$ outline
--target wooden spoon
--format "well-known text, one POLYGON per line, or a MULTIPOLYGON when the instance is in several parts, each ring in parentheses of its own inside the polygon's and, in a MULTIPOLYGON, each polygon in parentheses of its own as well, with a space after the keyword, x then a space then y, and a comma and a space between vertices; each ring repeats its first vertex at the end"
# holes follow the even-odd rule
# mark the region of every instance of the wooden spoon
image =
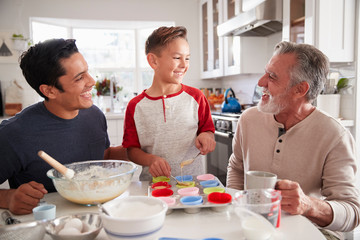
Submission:
POLYGON ((42 158, 44 160, 50 165, 62 174, 65 178, 69 179, 69 180, 73 178, 75 174, 74 170, 70 169, 66 167, 50 156, 46 153, 44 151, 40 150, 38 153, 38 156, 42 158))

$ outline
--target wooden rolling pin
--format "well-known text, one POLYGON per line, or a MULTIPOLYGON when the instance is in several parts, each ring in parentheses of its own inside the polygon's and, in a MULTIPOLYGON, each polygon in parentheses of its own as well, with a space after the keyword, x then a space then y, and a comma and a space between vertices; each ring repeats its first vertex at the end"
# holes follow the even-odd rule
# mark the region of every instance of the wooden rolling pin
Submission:
POLYGON ((66 167, 50 156, 46 153, 43 151, 41 149, 38 153, 38 156, 42 158, 44 160, 50 165, 63 175, 64 177, 68 179, 72 179, 73 178, 75 173, 73 170, 66 167))

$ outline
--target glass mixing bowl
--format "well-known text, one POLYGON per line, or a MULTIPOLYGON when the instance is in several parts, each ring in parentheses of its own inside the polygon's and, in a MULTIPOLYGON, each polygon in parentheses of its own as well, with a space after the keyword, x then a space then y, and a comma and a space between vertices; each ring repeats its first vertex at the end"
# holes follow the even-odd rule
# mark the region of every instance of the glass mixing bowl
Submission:
POLYGON ((85 205, 95 205, 99 203, 103 203, 115 198, 123 193, 129 187, 132 178, 137 168, 136 164, 127 161, 117 160, 93 160, 89 161, 79 162, 64 165, 68 168, 74 170, 75 174, 72 179, 66 179, 61 173, 54 169, 50 169, 47 173, 47 176, 52 180, 55 187, 59 194, 66 199, 72 202, 85 205))

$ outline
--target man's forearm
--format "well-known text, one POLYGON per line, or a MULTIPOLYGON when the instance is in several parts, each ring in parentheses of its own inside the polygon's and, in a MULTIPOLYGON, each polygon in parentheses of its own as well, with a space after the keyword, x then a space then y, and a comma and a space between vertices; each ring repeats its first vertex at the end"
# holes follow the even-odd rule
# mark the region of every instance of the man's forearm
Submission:
POLYGON ((139 165, 144 166, 150 166, 152 162, 152 154, 146 153, 139 148, 130 148, 128 149, 127 150, 128 158, 133 162, 139 165))
POLYGON ((9 208, 10 198, 12 194, 15 190, 16 189, 0 189, 0 208, 7 209, 9 208))
POLYGON ((331 207, 326 201, 319 199, 311 197, 309 197, 311 201, 311 206, 303 215, 316 224, 321 227, 324 227, 328 225, 332 222, 333 218, 333 211, 331 207))
POLYGON ((105 150, 104 157, 104 159, 127 160, 128 160, 127 153, 127 149, 121 146, 117 146, 115 147, 109 147, 109 148, 105 150))

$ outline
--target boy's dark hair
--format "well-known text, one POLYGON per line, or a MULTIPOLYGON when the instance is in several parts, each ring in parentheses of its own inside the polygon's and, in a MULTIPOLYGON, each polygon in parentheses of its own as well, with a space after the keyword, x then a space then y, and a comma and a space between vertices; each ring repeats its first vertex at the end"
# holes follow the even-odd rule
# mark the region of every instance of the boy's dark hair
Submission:
POLYGON ((31 47, 25 52, 21 55, 20 60, 20 67, 25 78, 29 85, 41 96, 48 100, 39 89, 40 85, 45 84, 45 85, 54 86, 61 91, 63 91, 62 87, 58 80, 62 76, 66 74, 66 72, 61 63, 61 60, 68 58, 74 54, 74 53, 78 53, 78 49, 75 43, 75 39, 51 39, 39 43, 31 47))
POLYGON ((187 30, 186 28, 182 26, 177 26, 179 27, 161 27, 153 31, 152 33, 148 38, 145 44, 145 51, 146 55, 151 52, 152 53, 159 55, 162 49, 168 45, 171 41, 177 38, 182 38, 186 40, 187 42, 187 30))

